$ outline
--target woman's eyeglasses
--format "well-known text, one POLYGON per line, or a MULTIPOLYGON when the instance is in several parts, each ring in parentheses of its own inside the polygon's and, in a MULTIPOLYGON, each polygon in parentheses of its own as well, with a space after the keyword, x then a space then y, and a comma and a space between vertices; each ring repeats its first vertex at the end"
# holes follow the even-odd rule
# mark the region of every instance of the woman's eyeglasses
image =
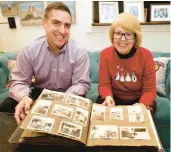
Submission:
POLYGON ((121 39, 124 34, 125 39, 130 40, 134 39, 134 35, 136 34, 130 32, 124 33, 118 32, 114 32, 113 35, 115 39, 121 39))

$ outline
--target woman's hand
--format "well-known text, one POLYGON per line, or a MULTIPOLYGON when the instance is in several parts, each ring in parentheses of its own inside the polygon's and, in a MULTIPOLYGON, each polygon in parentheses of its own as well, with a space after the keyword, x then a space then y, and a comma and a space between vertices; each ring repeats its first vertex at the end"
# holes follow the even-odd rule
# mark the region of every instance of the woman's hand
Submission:
POLYGON ((107 106, 115 106, 115 103, 112 97, 110 96, 106 96, 106 97, 103 103, 102 104, 102 105, 107 106))

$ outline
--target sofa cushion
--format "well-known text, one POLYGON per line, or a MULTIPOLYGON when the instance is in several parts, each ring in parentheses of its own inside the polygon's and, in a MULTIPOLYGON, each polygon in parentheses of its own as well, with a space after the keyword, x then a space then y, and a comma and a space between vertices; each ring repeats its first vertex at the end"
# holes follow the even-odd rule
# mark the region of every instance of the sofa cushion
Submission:
POLYGON ((164 126, 170 124, 170 103, 169 99, 165 97, 161 97, 157 95, 156 97, 157 109, 155 115, 155 123, 159 125, 163 125, 164 126))
POLYGON ((8 68, 10 72, 13 70, 16 65, 16 60, 9 60, 8 63, 8 68))
POLYGON ((166 96, 169 100, 170 98, 170 77, 171 73, 170 70, 170 66, 171 62, 169 61, 167 65, 166 75, 166 79, 165 83, 166 89, 165 88, 166 92, 166 96))
POLYGON ((90 73, 91 83, 98 83, 98 76, 99 64, 100 52, 89 52, 91 51, 88 52, 90 63, 91 67, 90 65, 90 73))
POLYGON ((157 95, 156 99, 157 105, 157 109, 155 115, 154 122, 159 136, 163 146, 165 149, 166 151, 166 148, 170 149, 170 140, 167 139, 170 139, 170 102, 168 98, 162 97, 157 95))
POLYGON ((3 69, 1 67, 0 69, 0 90, 4 88, 5 88, 6 83, 8 78, 3 69))
POLYGON ((0 70, 1 68, 4 72, 7 77, 9 74, 8 65, 7 67, 8 63, 8 56, 7 58, 6 54, 4 54, 0 56, 0 70))
POLYGON ((167 64, 169 60, 167 59, 169 58, 163 57, 157 57, 159 58, 154 58, 155 65, 156 77, 156 87, 157 93, 161 95, 166 96, 166 88, 165 84, 166 74, 167 64))
POLYGON ((8 93, 9 89, 5 88, 1 89, 0 90, 0 104, 8 97, 8 93))
POLYGON ((171 152, 171 148, 169 147, 167 148, 165 148, 165 152, 171 152))
POLYGON ((98 97, 99 93, 98 95, 98 84, 96 83, 91 83, 91 87, 87 94, 86 93, 86 98, 90 99, 93 103, 96 103, 96 101, 98 97))
POLYGON ((2 68, 3 69, 5 74, 6 74, 7 78, 9 76, 10 72, 8 68, 8 61, 11 60, 16 60, 17 52, 7 52, 9 53, 5 53, 1 55, 0 56, 0 68, 2 68))

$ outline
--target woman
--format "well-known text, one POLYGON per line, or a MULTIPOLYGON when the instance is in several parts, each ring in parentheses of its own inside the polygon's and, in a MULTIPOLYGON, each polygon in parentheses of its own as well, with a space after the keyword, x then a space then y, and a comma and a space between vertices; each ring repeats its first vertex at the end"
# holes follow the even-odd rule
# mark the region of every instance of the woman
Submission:
POLYGON ((140 24, 135 16, 129 13, 124 13, 119 14, 119 15, 115 22, 112 23, 109 34, 112 46, 106 48, 102 51, 100 56, 99 75, 99 83, 98 88, 100 97, 97 102, 101 103, 106 106, 125 105, 130 105, 134 104, 141 103, 150 108, 151 112, 153 113, 155 109, 156 84, 156 78, 155 74, 154 63, 152 55, 149 50, 140 46, 142 40, 142 36, 140 24))

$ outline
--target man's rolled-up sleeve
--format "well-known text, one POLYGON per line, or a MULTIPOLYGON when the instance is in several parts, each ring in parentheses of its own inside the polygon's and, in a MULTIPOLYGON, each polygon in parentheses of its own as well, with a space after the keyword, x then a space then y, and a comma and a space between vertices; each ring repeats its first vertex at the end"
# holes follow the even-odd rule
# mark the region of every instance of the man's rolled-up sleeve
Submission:
POLYGON ((21 100, 24 96, 28 96, 31 92, 30 85, 31 87, 31 81, 33 74, 33 70, 31 62, 31 58, 29 54, 26 49, 27 49, 26 47, 25 50, 18 52, 17 58, 17 62, 16 66, 13 70, 11 74, 11 77, 9 81, 9 97, 10 97, 19 102, 21 101, 21 100))

